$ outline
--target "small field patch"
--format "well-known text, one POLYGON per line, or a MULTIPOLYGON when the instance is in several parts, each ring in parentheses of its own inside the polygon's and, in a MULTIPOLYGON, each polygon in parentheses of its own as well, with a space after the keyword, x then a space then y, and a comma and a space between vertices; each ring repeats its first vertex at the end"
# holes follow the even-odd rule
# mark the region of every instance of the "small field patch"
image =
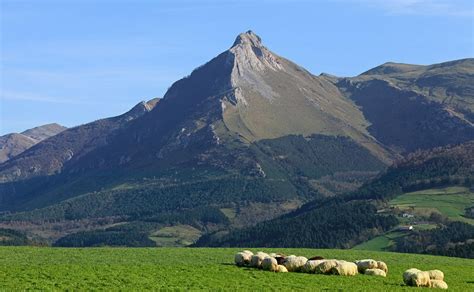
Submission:
POLYGON ((451 220, 464 222, 474 224, 474 219, 463 217, 466 208, 474 205, 474 193, 465 187, 447 187, 449 188, 431 189, 408 193, 401 195, 390 201, 390 205, 398 208, 402 210, 412 211, 415 213, 419 212, 424 215, 428 215, 433 211, 437 211, 447 217, 451 220))
POLYGON ((201 236, 201 232, 197 229, 189 225, 177 225, 173 226, 164 227, 155 232, 151 234, 150 238, 157 243, 157 246, 164 247, 172 247, 185 246, 189 245, 193 243, 201 236))

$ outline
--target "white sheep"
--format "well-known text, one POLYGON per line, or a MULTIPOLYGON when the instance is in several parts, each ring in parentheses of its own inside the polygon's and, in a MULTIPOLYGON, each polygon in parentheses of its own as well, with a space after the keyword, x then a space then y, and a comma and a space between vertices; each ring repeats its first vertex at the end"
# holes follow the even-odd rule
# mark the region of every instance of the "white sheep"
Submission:
POLYGON ((257 252, 257 254, 254 254, 251 258, 250 266, 253 267, 257 268, 261 268, 262 266, 262 262, 264 259, 265 258, 269 256, 269 255, 263 252, 257 252))
POLYGON ((361 260, 355 261, 355 263, 358 267, 358 271, 361 273, 364 273, 366 269, 374 269, 378 267, 377 261, 376 261, 372 259, 363 259, 365 260, 361 260))
POLYGON ((409 286, 424 287, 429 287, 430 285, 430 280, 429 273, 424 271, 419 270, 415 268, 413 268, 406 270, 403 274, 403 279, 405 284, 409 286))
POLYGON ((444 289, 448 289, 448 287, 447 283, 442 280, 439 280, 433 279, 431 280, 430 281, 430 286, 428 287, 435 288, 444 289))
POLYGON ((307 273, 315 273, 316 269, 317 266, 325 260, 308 260, 305 264, 302 269, 302 272, 307 273))
POLYGON ((378 269, 366 269, 364 273, 365 275, 376 276, 386 277, 386 272, 384 270, 380 269, 376 268, 378 269))
POLYGON ((326 274, 330 272, 332 268, 336 267, 337 263, 337 260, 333 259, 329 259, 325 260, 322 260, 322 262, 316 266, 315 273, 320 274, 326 274))
POLYGON ((336 266, 331 269, 330 272, 335 275, 348 276, 353 276, 357 274, 358 272, 358 268, 356 264, 352 262, 350 262, 339 260, 340 261, 336 261, 336 266))
POLYGON ((277 268, 276 272, 279 273, 283 273, 288 272, 287 268, 286 267, 282 265, 278 265, 277 268))
POLYGON ((244 252, 239 252, 235 254, 234 260, 236 265, 239 266, 246 266, 250 264, 253 253, 249 251, 242 251, 244 252))
POLYGON ((430 270, 426 272, 430 273, 429 274, 430 279, 433 280, 444 280, 444 273, 442 271, 438 270, 430 270))
POLYGON ((302 256, 289 256, 287 257, 286 257, 283 263, 283 264, 287 269, 290 272, 297 272, 301 271, 301 270, 306 263, 307 262, 307 258, 302 256))
POLYGON ((385 272, 386 275, 388 272, 388 267, 386 263, 381 261, 377 261, 377 269, 379 269, 385 272))
POLYGON ((272 271, 277 271, 278 265, 277 260, 273 257, 269 256, 269 257, 264 258, 262 262, 262 266, 263 270, 272 271))

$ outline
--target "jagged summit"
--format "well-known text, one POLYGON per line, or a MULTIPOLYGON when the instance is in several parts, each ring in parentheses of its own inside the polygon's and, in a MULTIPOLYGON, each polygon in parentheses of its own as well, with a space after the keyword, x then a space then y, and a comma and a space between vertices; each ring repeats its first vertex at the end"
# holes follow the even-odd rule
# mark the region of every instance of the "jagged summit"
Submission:
POLYGON ((261 38, 252 31, 250 30, 246 32, 239 34, 229 51, 232 55, 234 60, 234 68, 237 72, 233 77, 234 80, 236 75, 240 76, 247 75, 249 78, 253 74, 248 71, 262 71, 268 68, 275 70, 283 69, 282 68, 277 56, 262 45, 261 38))
POLYGON ((247 44, 256 47, 262 47, 261 38, 257 35, 251 30, 247 30, 249 31, 242 33, 238 35, 232 46, 233 47, 240 45, 245 45, 247 44))

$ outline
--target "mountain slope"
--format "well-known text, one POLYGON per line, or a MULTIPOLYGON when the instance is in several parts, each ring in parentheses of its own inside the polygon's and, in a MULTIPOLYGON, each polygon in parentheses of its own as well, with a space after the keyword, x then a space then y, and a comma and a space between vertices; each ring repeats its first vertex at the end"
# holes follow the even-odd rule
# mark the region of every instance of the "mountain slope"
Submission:
POLYGON ((67 129, 66 127, 60 125, 55 123, 50 123, 52 124, 48 124, 26 130, 25 131, 20 134, 22 134, 36 140, 40 141, 44 140, 61 132, 67 129))
POLYGON ((451 144, 460 143, 474 139, 474 59, 465 59, 427 66, 387 63, 370 70, 354 78, 337 79, 336 83, 343 92, 360 106, 366 118, 371 124, 368 130, 378 141, 398 152, 406 153, 420 149, 424 149, 451 144))
POLYGON ((0 137, 0 164, 23 152, 39 142, 57 134, 61 132, 67 128, 54 123, 52 124, 48 124, 30 129, 25 131, 21 133, 13 133, 5 135, 0 137))
POLYGON ((371 182, 365 185, 358 190, 336 198, 324 199, 317 200, 306 204, 296 211, 251 227, 234 230, 227 234, 220 232, 203 236, 195 245, 200 246, 241 246, 250 247, 254 246, 283 247, 342 247, 347 248, 389 230, 399 223, 393 215, 376 211, 384 206, 383 202, 393 198, 405 191, 428 188, 435 186, 457 185, 462 184, 471 186, 474 179, 474 142, 469 142, 461 145, 419 152, 390 167, 387 171, 371 182))
POLYGON ((11 133, 0 137, 0 162, 6 161, 19 154, 23 152, 37 143, 38 141, 27 136, 20 134, 15 133, 11 133))
MULTIPOLYGON (((23 179, 39 176, 50 175, 56 173, 61 172, 66 162, 75 160, 94 149, 107 143, 107 139, 110 134, 130 121, 142 115, 151 109, 156 101, 153 100, 148 104, 144 102, 138 104, 128 112, 122 115, 116 117, 100 120, 80 126, 65 130, 54 136, 31 148, 12 159, 0 165, 0 182, 23 179)), ((45 130, 39 128, 35 128, 24 132, 24 135, 31 135, 38 138, 48 135, 51 129, 45 130)))

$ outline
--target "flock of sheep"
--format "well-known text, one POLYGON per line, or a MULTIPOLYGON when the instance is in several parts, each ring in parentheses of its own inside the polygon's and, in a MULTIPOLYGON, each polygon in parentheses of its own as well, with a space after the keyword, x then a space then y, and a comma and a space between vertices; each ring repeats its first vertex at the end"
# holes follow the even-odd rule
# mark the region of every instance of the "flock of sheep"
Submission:
MULTIPOLYGON (((350 262, 342 260, 330 259, 325 259, 319 256, 308 259, 306 257, 293 255, 287 256, 282 254, 258 252, 254 255, 251 251, 245 250, 235 254, 235 265, 242 267, 252 267, 274 272, 297 272, 321 274, 329 274, 345 276, 353 276, 359 273, 372 276, 377 276, 386 277, 388 271, 388 267, 384 262, 367 259, 350 262)), ((413 268, 404 272, 403 277, 404 283, 409 286, 424 287, 447 289, 448 287, 444 280, 444 273, 438 270, 423 271, 413 268)))

